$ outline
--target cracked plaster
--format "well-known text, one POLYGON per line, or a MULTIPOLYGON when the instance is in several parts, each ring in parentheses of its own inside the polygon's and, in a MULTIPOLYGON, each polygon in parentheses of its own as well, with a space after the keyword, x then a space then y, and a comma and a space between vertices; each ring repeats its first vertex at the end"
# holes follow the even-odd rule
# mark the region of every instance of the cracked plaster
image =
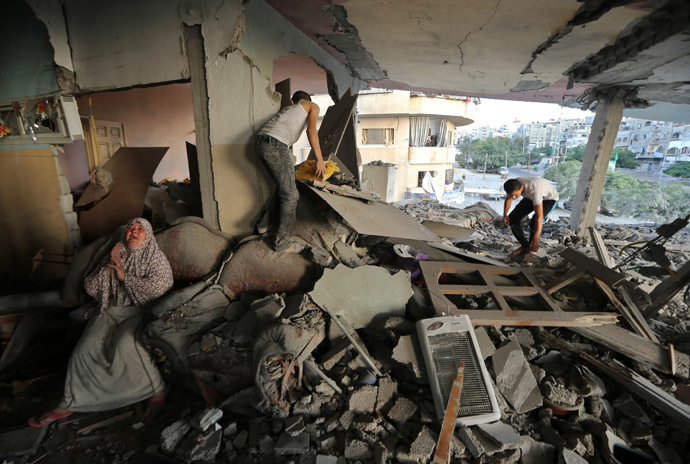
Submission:
POLYGON ((377 4, 377 15, 371 15, 371 4, 364 0, 350 0, 345 4, 350 22, 358 29, 362 42, 391 80, 400 81, 412 86, 453 89, 476 93, 502 94, 517 86, 521 79, 521 72, 530 59, 534 50, 545 40, 544 31, 558 32, 580 7, 578 2, 541 0, 527 2, 516 0, 502 0, 477 3, 469 0, 454 2, 435 0, 423 2, 386 0, 377 4), (380 27, 380 17, 385 17, 390 27, 380 27), (501 59, 491 59, 495 55, 501 59))

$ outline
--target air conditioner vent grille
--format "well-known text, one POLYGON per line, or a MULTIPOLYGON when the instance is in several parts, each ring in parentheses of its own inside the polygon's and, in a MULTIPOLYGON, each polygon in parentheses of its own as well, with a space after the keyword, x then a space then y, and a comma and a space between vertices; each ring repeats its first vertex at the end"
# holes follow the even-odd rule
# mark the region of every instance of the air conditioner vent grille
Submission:
POLYGON ((457 374, 457 370, 460 362, 465 362, 463 385, 461 396, 460 409, 458 417, 470 416, 492 412, 492 404, 483 379, 481 370, 471 337, 470 332, 455 332, 429 336, 428 341, 432 357, 437 373, 437 380, 442 394, 443 404, 447 404, 453 382, 457 374))

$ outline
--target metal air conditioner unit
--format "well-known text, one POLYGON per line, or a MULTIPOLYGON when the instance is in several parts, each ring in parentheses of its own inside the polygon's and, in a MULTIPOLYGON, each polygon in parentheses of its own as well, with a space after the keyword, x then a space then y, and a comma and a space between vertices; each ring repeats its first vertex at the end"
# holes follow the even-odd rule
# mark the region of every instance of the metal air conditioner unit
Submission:
POLYGON ((460 316, 445 316, 426 319, 417 322, 417 331, 426 366, 437 415, 438 418, 443 418, 451 390, 460 362, 464 362, 464 376, 457 424, 466 426, 498 421, 501 415, 495 395, 492 382, 480 352, 471 322, 468 316, 460 316))

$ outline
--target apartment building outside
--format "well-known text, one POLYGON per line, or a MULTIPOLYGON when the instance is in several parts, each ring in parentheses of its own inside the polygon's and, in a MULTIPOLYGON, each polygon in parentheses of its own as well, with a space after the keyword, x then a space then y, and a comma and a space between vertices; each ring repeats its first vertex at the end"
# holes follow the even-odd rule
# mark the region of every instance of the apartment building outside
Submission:
MULTIPOLYGON (((451 195, 455 189, 453 164, 455 160, 454 134, 456 128, 472 123, 477 102, 469 98, 453 96, 438 96, 406 91, 378 89, 359 93, 356 109, 356 139, 362 162, 362 178, 370 181, 369 186, 386 201, 391 202, 418 196, 426 196, 429 192, 422 187, 427 172, 446 197, 451 195), (386 163, 390 166, 382 166, 378 162, 386 163)), ((298 162, 308 158, 309 146, 304 134, 293 149, 298 162)), ((321 108, 322 115, 332 102, 328 96, 317 96, 313 99, 321 108)))

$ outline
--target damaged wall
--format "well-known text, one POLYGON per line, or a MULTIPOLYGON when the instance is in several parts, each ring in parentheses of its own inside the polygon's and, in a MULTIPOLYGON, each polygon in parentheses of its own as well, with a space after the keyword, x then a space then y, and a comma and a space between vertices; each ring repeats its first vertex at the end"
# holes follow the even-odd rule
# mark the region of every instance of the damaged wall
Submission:
MULTIPOLYGON (((94 119, 121 122, 125 124, 127 147, 157 147, 166 146, 170 148, 154 173, 153 179, 158 182, 168 177, 182 181, 189 176, 189 172, 185 142, 195 144, 195 140, 191 85, 186 83, 134 89, 115 92, 104 92, 91 95, 94 119)), ((90 114, 87 96, 78 99, 79 112, 83 115, 90 114)))
POLYGON ((82 91, 120 88, 138 85, 174 81, 189 77, 182 44, 182 31, 178 10, 178 3, 165 0, 104 2, 95 3, 88 0, 65 0, 64 8, 77 83, 82 91))
POLYGON ((338 85, 340 95, 350 87, 357 91, 360 84, 337 62, 263 1, 252 1, 245 5, 246 11, 241 14, 237 3, 220 8, 230 17, 229 11, 236 12, 236 29, 219 28, 212 18, 204 19, 202 25, 207 57, 206 69, 209 97, 210 132, 214 188, 219 207, 218 216, 222 230, 236 236, 250 234, 270 191, 267 173, 256 157, 253 148, 253 133, 280 108, 280 98, 271 91, 271 79, 274 59, 292 53, 306 54, 314 58, 316 62, 327 65, 338 85))
POLYGON ((8 0, 3 2, 0 17, 0 29, 3 33, 5 40, 0 48, 0 100, 47 94, 58 90, 57 78, 52 65, 53 61, 53 52, 45 25, 37 19, 31 8, 22 0, 8 0))
MULTIPOLYGON (((0 272, 4 273, 27 276, 31 268, 31 258, 42 248, 49 253, 71 253, 79 238, 76 222, 76 214, 72 212, 72 201, 67 180, 63 175, 57 159, 57 151, 45 145, 36 147, 24 146, 4 147, 0 149, 0 182, 3 186, 3 195, 0 195, 0 216, 4 232, 4 238, 0 243, 0 272)), ((68 267, 45 263, 38 269, 42 275, 53 276, 63 275, 68 267)))

